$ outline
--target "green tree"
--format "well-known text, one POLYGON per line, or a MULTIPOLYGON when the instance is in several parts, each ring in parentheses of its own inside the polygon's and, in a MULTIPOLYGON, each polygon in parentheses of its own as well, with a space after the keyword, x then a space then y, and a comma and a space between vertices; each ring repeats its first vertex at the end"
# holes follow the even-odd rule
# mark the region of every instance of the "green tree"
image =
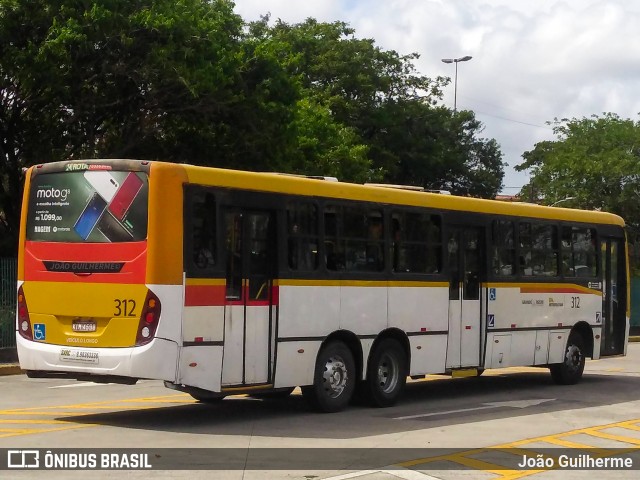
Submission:
POLYGON ((272 46, 272 54, 300 87, 303 102, 299 102, 295 126, 298 141, 291 153, 298 158, 296 169, 306 171, 342 172, 340 178, 353 181, 382 180, 392 183, 409 183, 429 188, 448 189, 455 193, 491 197, 498 192, 503 177, 501 153, 495 141, 477 138, 482 127, 471 112, 454 113, 436 104, 441 98, 441 88, 448 83, 448 79, 439 77, 433 80, 417 72, 414 65, 417 54, 401 55, 392 50, 382 50, 373 40, 356 38, 355 31, 343 22, 320 23, 312 18, 294 26, 278 20, 271 28, 266 17, 252 25, 252 34, 272 46), (359 155, 366 153, 369 164, 359 155), (340 139, 341 147, 337 150, 336 139, 340 139))
POLYGON ((244 41, 243 20, 233 12, 233 3, 228 0, 153 0, 35 1, 0 0, 0 120, 0 177, 0 204, 6 229, 13 242, 17 234, 21 194, 21 168, 36 163, 72 158, 121 157, 170 160, 241 168, 270 166, 269 159, 279 155, 291 136, 289 125, 294 117, 293 108, 298 98, 297 89, 287 79, 279 65, 259 52, 257 47, 244 41))
POLYGON ((530 191, 534 190, 539 200, 548 205, 563 201, 562 206, 568 206, 607 211, 621 215, 636 232, 640 226, 640 122, 622 118, 612 113, 606 113, 601 116, 556 120, 552 123, 557 140, 537 143, 534 149, 523 154, 524 161, 515 169, 521 171, 529 168, 532 182, 520 193, 525 198, 529 198, 530 191))

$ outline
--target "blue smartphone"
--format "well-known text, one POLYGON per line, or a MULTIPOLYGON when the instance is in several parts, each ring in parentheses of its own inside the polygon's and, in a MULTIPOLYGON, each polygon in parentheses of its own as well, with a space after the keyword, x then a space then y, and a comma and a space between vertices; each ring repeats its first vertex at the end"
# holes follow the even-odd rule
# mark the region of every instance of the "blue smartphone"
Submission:
POLYGON ((107 205, 106 201, 101 196, 96 193, 91 197, 82 213, 74 225, 74 229, 79 236, 84 240, 87 240, 93 229, 102 215, 107 205))

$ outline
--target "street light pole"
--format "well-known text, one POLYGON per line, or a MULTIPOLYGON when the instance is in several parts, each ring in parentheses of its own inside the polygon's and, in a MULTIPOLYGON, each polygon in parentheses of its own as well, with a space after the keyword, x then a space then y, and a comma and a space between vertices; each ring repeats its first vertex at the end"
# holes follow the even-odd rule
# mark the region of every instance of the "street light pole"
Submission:
POLYGON ((462 57, 453 59, 449 58, 445 59, 442 59, 442 62, 447 64, 454 63, 455 65, 454 90, 454 114, 457 110, 457 86, 458 64, 459 62, 463 62, 471 60, 473 58, 470 56, 466 56, 462 57))
POLYGON ((565 198, 564 198, 553 203, 549 206, 553 207, 563 202, 573 200, 577 198, 573 196, 569 196, 565 198))

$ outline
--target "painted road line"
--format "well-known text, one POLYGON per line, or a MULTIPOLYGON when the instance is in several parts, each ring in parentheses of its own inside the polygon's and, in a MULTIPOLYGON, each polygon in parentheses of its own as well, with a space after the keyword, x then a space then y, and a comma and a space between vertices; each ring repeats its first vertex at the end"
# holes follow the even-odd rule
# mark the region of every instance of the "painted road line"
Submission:
POLYGON ((348 480, 364 476, 380 474, 386 474, 404 480, 442 480, 440 479, 415 470, 405 469, 394 466, 393 469, 365 470, 343 474, 341 475, 326 478, 323 480, 348 480))
POLYGON ((71 419, 77 417, 84 417, 120 411, 143 410, 158 408, 158 404, 165 404, 170 403, 180 406, 185 403, 194 404, 195 400, 186 401, 189 397, 185 394, 177 394, 168 396, 148 397, 68 405, 30 407, 17 409, 0 410, 0 425, 10 425, 17 428, 0 428, 0 438, 29 435, 100 426, 100 423, 78 423, 71 419), (50 417, 70 417, 66 420, 54 419, 50 417))
POLYGON ((483 404, 483 406, 452 410, 419 414, 397 417, 392 418, 396 420, 404 420, 428 417, 433 416, 440 416, 459 413, 504 407, 517 408, 524 408, 541 404, 547 402, 557 400, 555 399, 533 399, 531 400, 508 401, 504 402, 487 402, 483 404))
POLYGON ((115 385, 112 383, 105 383, 85 382, 81 382, 83 383, 78 383, 62 385, 52 386, 46 387, 50 389, 67 388, 88 387, 98 386, 111 385, 115 385))
MULTIPOLYGON (((558 467, 521 470, 515 470, 510 466, 478 458, 478 456, 493 454, 497 451, 512 455, 534 457, 541 455, 546 458, 558 458, 548 454, 550 448, 560 447, 580 450, 590 454, 594 458, 603 458, 622 455, 628 453, 639 453, 640 438, 605 432, 610 429, 627 430, 634 433, 640 431, 640 419, 635 419, 609 424, 589 427, 538 437, 524 439, 504 444, 412 460, 396 464, 404 468, 414 468, 440 462, 447 462, 491 475, 497 480, 513 480, 556 469, 558 467), (581 435, 585 437, 593 437, 594 442, 598 439, 603 439, 618 443, 627 444, 629 448, 617 446, 608 448, 567 440, 567 437, 581 435), (546 452, 540 452, 540 444, 546 444, 550 445, 546 452), (525 445, 536 445, 528 450, 525 445)), ((557 455, 561 455, 561 448, 557 455)))
POLYGON ((16 436, 22 436, 35 434, 42 433, 47 433, 68 430, 75 429, 92 427, 98 425, 90 424, 74 424, 68 426, 56 428, 46 429, 23 429, 22 431, 14 433, 0 434, 0 438, 4 438, 16 436))

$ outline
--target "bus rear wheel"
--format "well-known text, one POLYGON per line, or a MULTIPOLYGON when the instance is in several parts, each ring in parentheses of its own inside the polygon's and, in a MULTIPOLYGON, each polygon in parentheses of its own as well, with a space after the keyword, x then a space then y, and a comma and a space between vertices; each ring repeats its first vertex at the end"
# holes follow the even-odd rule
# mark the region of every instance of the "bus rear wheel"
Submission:
POLYGON ((221 401, 225 398, 225 395, 210 395, 190 392, 188 393, 196 400, 202 403, 206 403, 211 404, 217 403, 221 401))
POLYGON ((397 340, 389 338, 381 341, 374 349, 370 358, 367 370, 367 377, 363 386, 366 390, 366 396, 368 401, 372 406, 379 407, 388 407, 394 405, 397 401, 403 390, 406 382, 407 370, 407 363, 405 351, 397 340))
POLYGON ((563 363, 553 364, 549 366, 550 372, 555 383, 562 385, 569 385, 576 384, 582 377, 585 365, 585 354, 584 343, 581 335, 575 332, 570 334, 565 351, 563 363))
POLYGON ((302 392, 313 408, 321 412, 327 413, 340 411, 347 406, 354 392, 356 377, 355 363, 351 351, 343 342, 334 341, 322 348, 318 354, 316 362, 313 385, 303 387, 302 392))

